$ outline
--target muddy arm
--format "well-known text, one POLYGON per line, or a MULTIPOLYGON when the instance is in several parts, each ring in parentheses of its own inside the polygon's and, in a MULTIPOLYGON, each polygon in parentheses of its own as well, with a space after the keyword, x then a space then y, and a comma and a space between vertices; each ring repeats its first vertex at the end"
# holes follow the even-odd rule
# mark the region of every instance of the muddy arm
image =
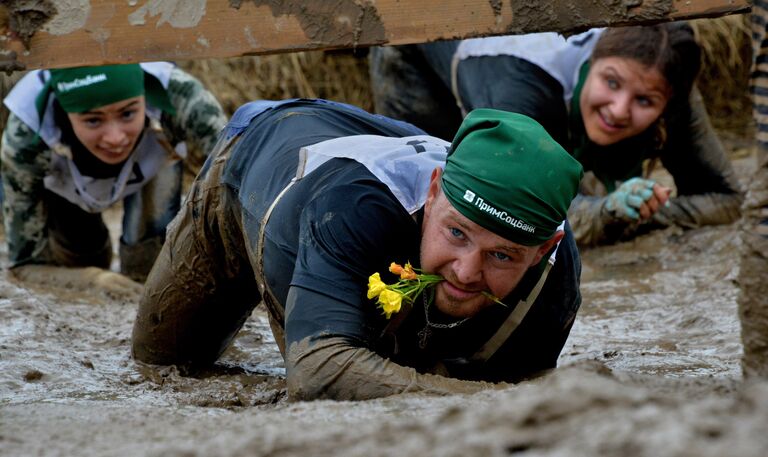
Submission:
POLYGON ((609 244, 619 240, 630 232, 638 225, 613 218, 604 208, 606 198, 590 196, 579 194, 573 201, 568 211, 568 220, 572 227, 574 238, 579 246, 593 246, 601 244, 609 244))
POLYGON ((678 196, 672 199, 667 207, 662 208, 654 219, 654 223, 664 226, 677 225, 688 228, 735 222, 740 217, 743 194, 730 161, 709 119, 700 93, 695 87, 689 98, 689 105, 669 127, 669 141, 662 156, 663 164, 674 178, 678 196))
POLYGON ((289 397, 294 401, 321 399, 352 400, 363 400, 377 398, 402 393, 416 392, 441 395, 462 393, 467 394, 494 388, 506 388, 508 384, 494 384, 482 382, 466 381, 430 374, 420 374, 415 369, 399 365, 365 348, 352 345, 346 338, 336 337, 329 337, 314 340, 307 338, 291 345, 288 349, 286 360, 288 391, 289 397))
POLYGON ((663 208, 653 217, 653 222, 661 226, 677 225, 688 228, 731 223, 739 219, 741 215, 741 206, 743 199, 742 194, 704 194, 679 197, 671 199, 668 206, 663 208))

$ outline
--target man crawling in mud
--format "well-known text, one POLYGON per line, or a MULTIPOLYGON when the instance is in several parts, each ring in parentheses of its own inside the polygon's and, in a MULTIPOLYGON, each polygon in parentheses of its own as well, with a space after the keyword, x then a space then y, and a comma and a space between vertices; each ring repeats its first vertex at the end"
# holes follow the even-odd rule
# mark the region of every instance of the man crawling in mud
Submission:
POLYGON ((271 327, 286 364, 288 392, 290 399, 367 399, 405 392, 465 393, 517 381, 554 367, 580 307, 580 261, 566 217, 583 169, 536 121, 522 115, 483 108, 467 115, 452 144, 426 135, 418 128, 349 106, 321 100, 246 103, 233 117, 191 189, 183 209, 169 227, 168 237, 148 278, 133 332, 133 355, 137 361, 192 370, 211 365, 229 345, 256 305, 263 300, 268 311, 271 327))

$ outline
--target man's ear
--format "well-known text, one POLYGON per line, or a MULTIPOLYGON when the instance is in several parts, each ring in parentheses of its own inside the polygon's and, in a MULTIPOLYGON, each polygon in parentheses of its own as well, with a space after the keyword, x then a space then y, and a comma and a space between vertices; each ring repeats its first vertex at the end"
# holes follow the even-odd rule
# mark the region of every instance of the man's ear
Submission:
POLYGON ((434 201, 440 193, 440 188, 442 172, 442 168, 436 167, 432 172, 427 196, 425 204, 425 217, 429 212, 431 207, 434 201))
POLYGON ((541 260, 552 248, 555 245, 563 239, 565 232, 562 230, 558 230, 550 239, 546 241, 538 247, 536 254, 530 266, 537 265, 541 260))

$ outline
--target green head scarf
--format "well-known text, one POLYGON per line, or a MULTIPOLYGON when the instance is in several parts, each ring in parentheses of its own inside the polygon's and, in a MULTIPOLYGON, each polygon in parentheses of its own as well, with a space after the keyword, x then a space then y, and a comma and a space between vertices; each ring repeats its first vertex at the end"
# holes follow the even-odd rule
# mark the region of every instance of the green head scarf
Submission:
POLYGON ((54 93, 62 108, 69 113, 80 113, 127 99, 144 95, 148 104, 155 106, 164 111, 175 114, 166 91, 158 80, 150 75, 146 75, 139 64, 127 64, 59 69, 50 69, 50 78, 36 100, 36 105, 39 113, 44 113, 51 92, 54 93))
POLYGON ((442 189, 450 203, 463 215, 488 230, 513 242, 528 246, 538 245, 550 239, 560 224, 565 220, 570 203, 575 196, 583 173, 581 165, 572 157, 534 120, 524 115, 489 109, 478 109, 469 113, 458 130, 449 153, 442 178, 442 189))

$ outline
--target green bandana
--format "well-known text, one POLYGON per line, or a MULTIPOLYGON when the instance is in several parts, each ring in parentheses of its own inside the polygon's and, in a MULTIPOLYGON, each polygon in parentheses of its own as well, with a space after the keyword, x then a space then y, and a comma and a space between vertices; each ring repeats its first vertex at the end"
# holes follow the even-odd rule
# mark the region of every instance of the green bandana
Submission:
POLYGON ((36 105, 39 113, 44 113, 51 92, 53 92, 65 112, 72 113, 80 113, 127 99, 139 96, 145 95, 147 103, 172 114, 175 113, 165 90, 157 79, 150 75, 144 73, 139 64, 129 64, 125 65, 113 65, 59 69, 50 69, 51 76, 46 85, 36 99, 36 105))
POLYGON ((489 109, 478 109, 469 113, 458 130, 447 159, 442 179, 443 192, 454 207, 463 215, 486 229, 513 242, 528 246, 538 245, 550 239, 560 224, 565 220, 570 203, 575 196, 583 173, 581 165, 573 158, 534 120, 524 115, 489 109))

